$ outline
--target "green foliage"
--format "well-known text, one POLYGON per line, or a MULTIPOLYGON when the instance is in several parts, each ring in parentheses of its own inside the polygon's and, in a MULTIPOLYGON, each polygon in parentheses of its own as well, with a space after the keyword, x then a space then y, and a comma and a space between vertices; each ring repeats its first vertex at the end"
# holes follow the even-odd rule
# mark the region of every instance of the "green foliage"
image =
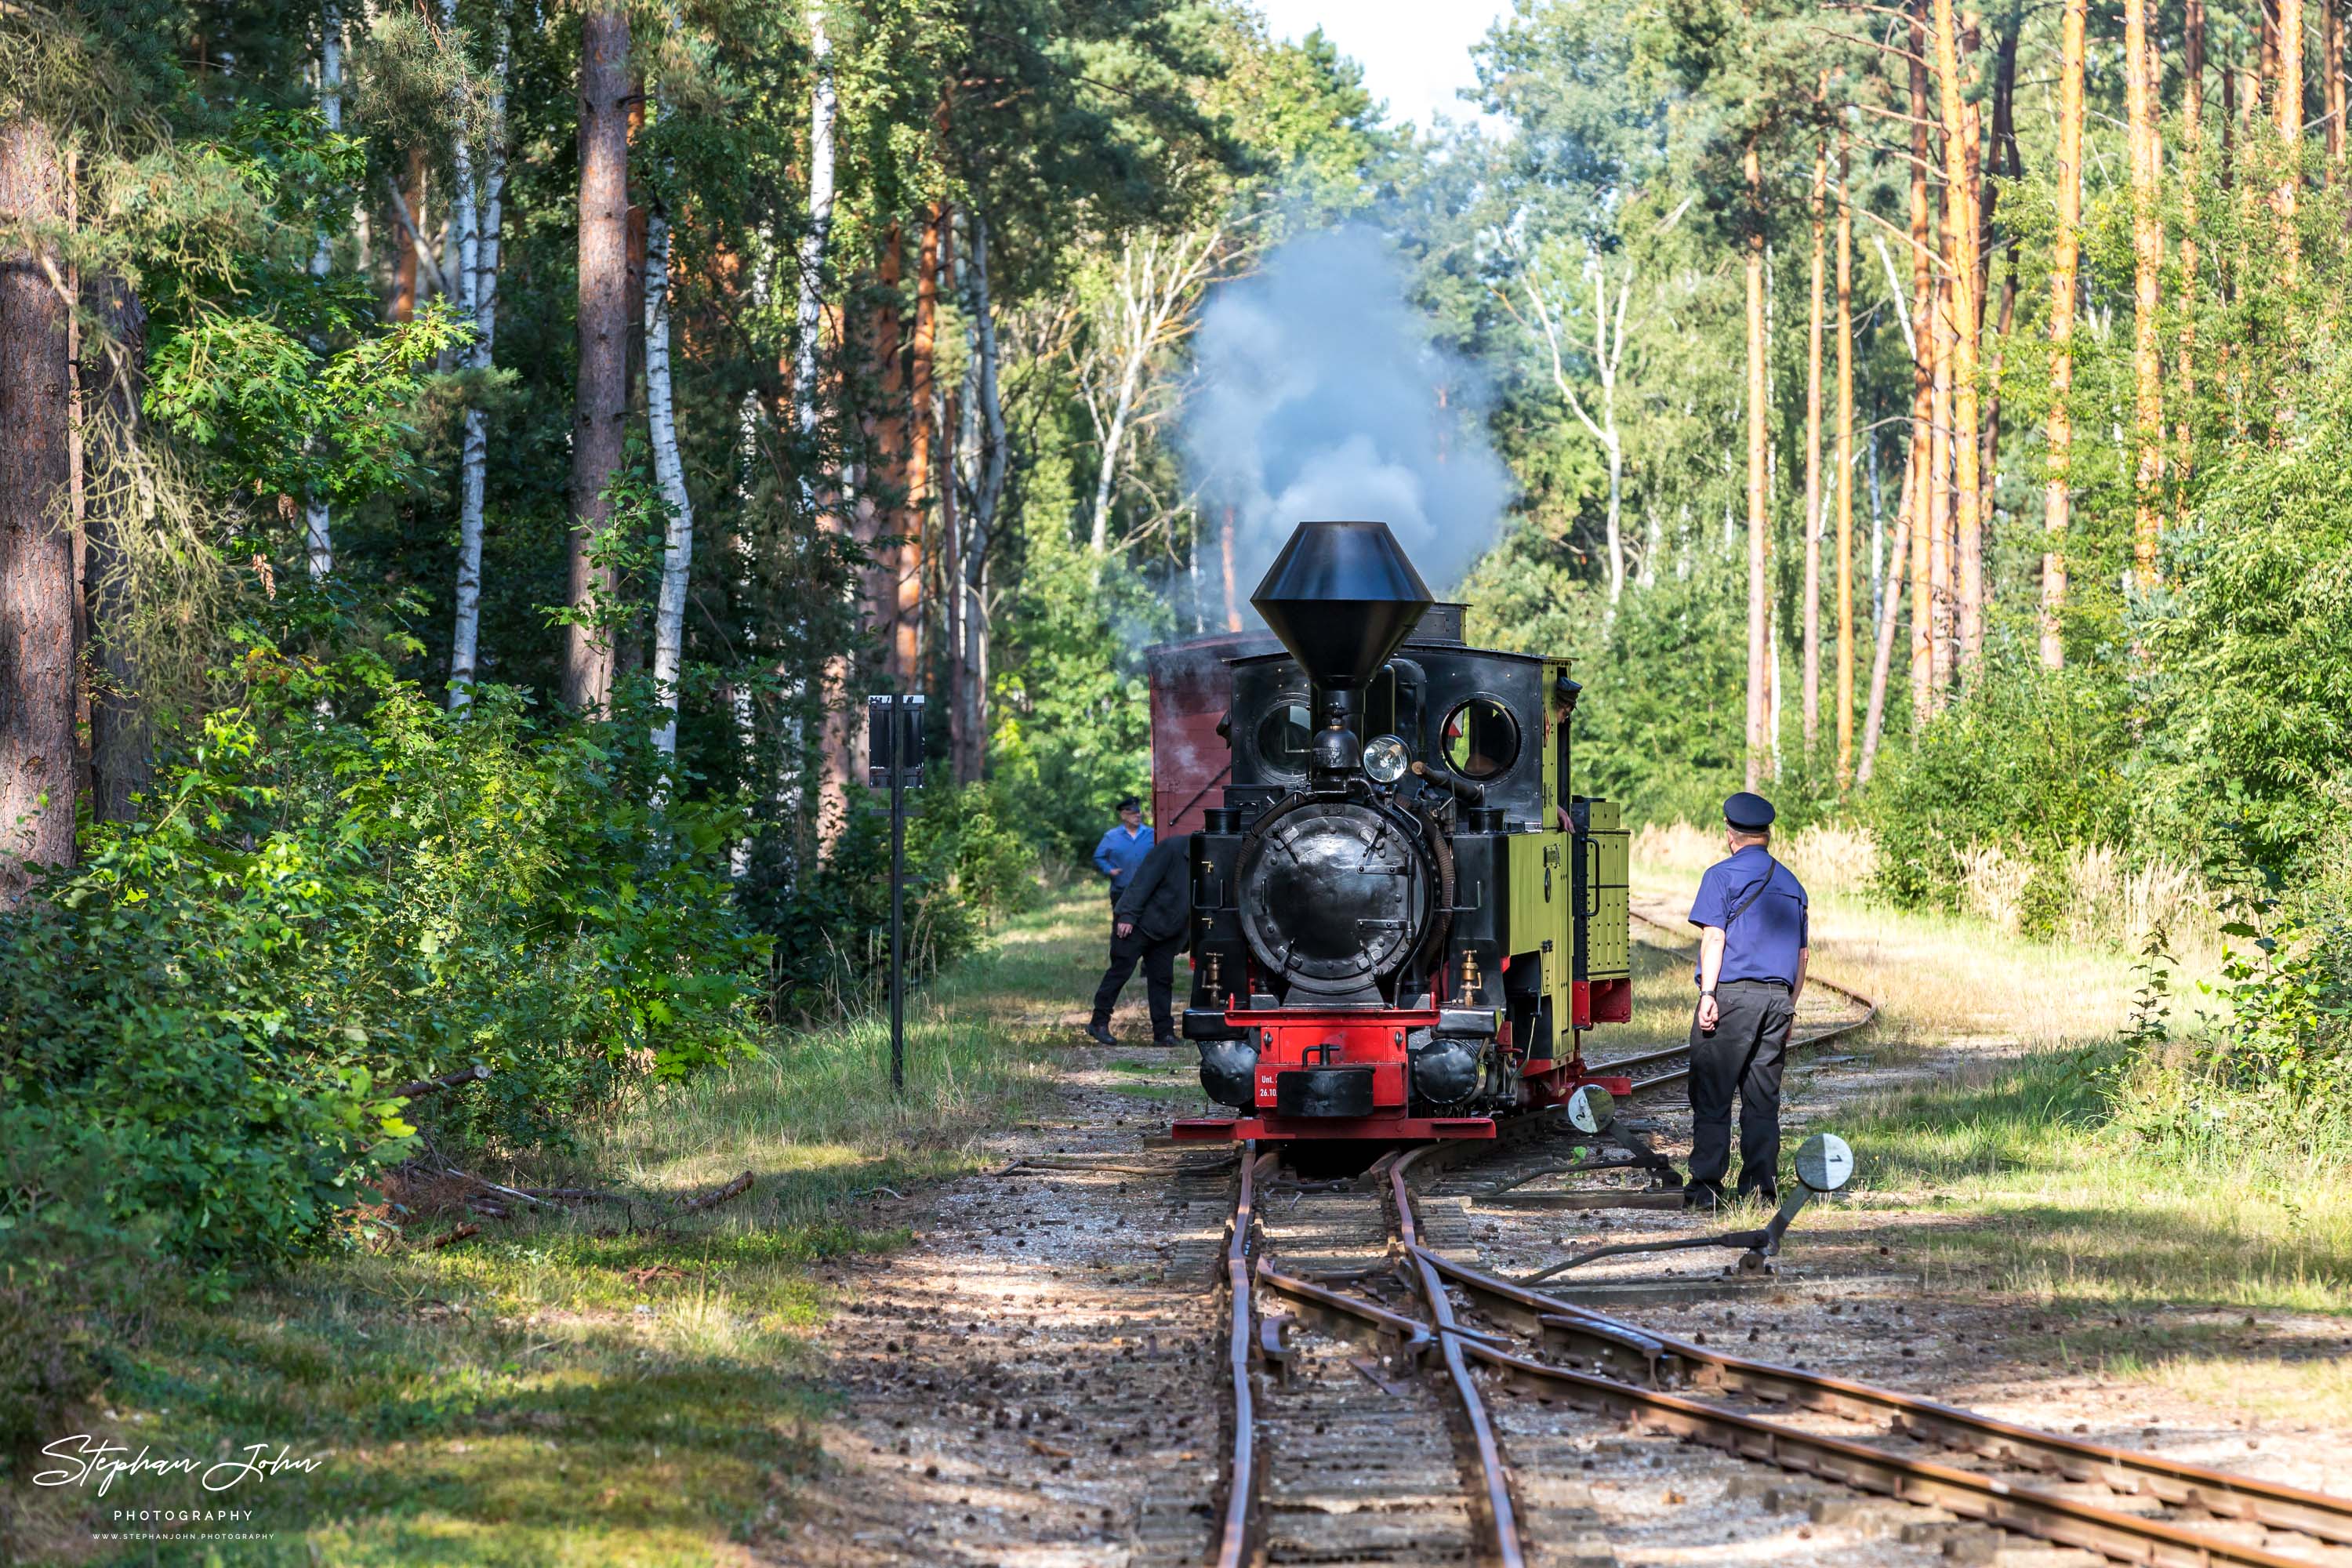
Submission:
MULTIPOLYGON (((890 856, 887 795, 860 788, 851 800, 848 818, 828 858, 785 897, 751 902, 751 914, 772 937, 772 1007, 778 1017, 796 1022, 830 1021, 879 1003, 887 979, 890 856)), ((1034 848, 1016 829, 1004 790, 994 784, 957 785, 933 775, 935 781, 908 797, 905 847, 904 943, 910 977, 927 976, 975 949, 990 925, 1034 904, 1034 848)))
POLYGON ((1112 819, 1112 808, 1120 795, 1147 793, 1150 769, 1148 695, 1139 647, 1167 633, 1166 613, 1119 563, 1098 562, 1057 529, 1033 536, 1016 604, 1018 663, 998 678, 992 763, 1006 801, 1035 842, 1074 861, 1082 858, 1112 819))
POLYGON ((2168 541, 2181 589, 2148 607, 2145 640, 2156 668, 2149 696, 2154 714, 2152 804, 2168 831, 2208 849, 2217 849, 2217 823, 2242 823, 2244 852, 2272 875, 2296 879, 2310 875, 2315 858, 2352 833, 2352 355, 2340 355, 2300 390, 2306 403, 2287 440, 2229 446, 2207 477, 2195 523, 2168 541))
POLYGON ((1901 903, 1958 907, 1960 853, 1978 845, 2001 845, 2046 868, 2080 843, 2131 844, 2133 782, 2125 771, 2133 743, 2128 695, 2112 670, 2080 664, 2057 673, 2042 669, 2024 649, 1995 647, 1982 673, 1971 679, 1948 710, 1930 720, 1909 750, 1890 737, 1862 811, 1878 840, 1880 885, 1901 903))
POLYGON ((258 316, 204 310, 155 347, 146 407, 166 427, 215 455, 216 483, 234 489, 272 494, 310 495, 341 502, 396 487, 410 479, 417 465, 405 416, 417 392, 417 372, 437 355, 471 339, 471 331, 440 300, 408 323, 394 326, 332 355, 321 355, 276 322, 258 316))
POLYGON ((51 1108, 18 1102, 11 1096, 0 1101, 0 1456, 30 1450, 39 1439, 55 1436, 57 1418, 98 1386, 100 1310, 109 1304, 136 1299, 157 1280, 156 1226, 150 1218, 126 1222, 110 1211, 105 1196, 124 1151, 102 1127, 84 1123, 51 1108))
POLYGON ((1630 589, 1612 616, 1603 589, 1574 580, 1562 551, 1531 528, 1521 528, 1483 563, 1465 588, 1473 596, 1472 640, 1510 650, 1571 655, 1575 678, 1584 685, 1575 720, 1574 790, 1620 803, 1630 822, 1714 819, 1724 795, 1740 787, 1746 643, 1742 625, 1744 563, 1710 552, 1691 558, 1689 575, 1630 589))
POLYGON ((724 873, 732 816, 683 802, 657 814, 645 805, 652 761, 617 728, 545 731, 515 692, 486 688, 467 718, 451 718, 411 685, 376 678, 362 719, 332 722, 313 710, 328 676, 257 647, 240 671, 254 695, 243 710, 213 713, 134 823, 93 828, 79 868, 55 878, 43 899, 0 927, 0 961, 13 979, 0 1007, 0 1085, 65 1132, 102 1135, 112 1172, 104 1201, 122 1219, 152 1221, 169 1250, 204 1263, 281 1258, 335 1235, 369 1168, 406 1152, 412 1130, 389 1086, 480 1061, 495 1073, 487 1085, 419 1106, 445 1136, 520 1146, 564 1140, 574 1123, 646 1079, 673 1079, 753 1049, 763 942, 740 928, 724 873))

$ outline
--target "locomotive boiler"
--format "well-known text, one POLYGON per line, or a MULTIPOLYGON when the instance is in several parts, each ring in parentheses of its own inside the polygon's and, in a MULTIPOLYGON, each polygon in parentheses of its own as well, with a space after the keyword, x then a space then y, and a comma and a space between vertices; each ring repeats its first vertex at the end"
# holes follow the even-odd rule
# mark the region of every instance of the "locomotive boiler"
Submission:
POLYGON ((1437 605, 1383 522, 1310 521, 1300 524, 1251 599, 1280 648, 1228 637, 1153 650, 1155 799, 1161 832, 1192 832, 1192 984, 1181 1028, 1199 1049, 1202 1088, 1232 1115, 1178 1121, 1179 1139, 1399 1140, 1493 1137, 1496 1118, 1562 1101, 1580 1083, 1628 1086, 1585 1072, 1580 1031, 1631 1017, 1628 844, 1615 805, 1572 794, 1572 721, 1580 691, 1564 658, 1472 648, 1463 642, 1461 605, 1437 605))

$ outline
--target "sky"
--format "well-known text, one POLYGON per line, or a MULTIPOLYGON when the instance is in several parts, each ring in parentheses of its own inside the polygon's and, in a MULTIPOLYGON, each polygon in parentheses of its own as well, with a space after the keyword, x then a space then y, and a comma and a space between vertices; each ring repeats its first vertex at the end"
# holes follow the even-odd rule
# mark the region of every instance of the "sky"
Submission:
POLYGON ((1508 0, 1257 0, 1274 35, 1296 41, 1320 26, 1332 43, 1364 68, 1366 87, 1375 98, 1386 100, 1392 121, 1412 121, 1426 129, 1433 114, 1442 112, 1459 121, 1477 118, 1474 108, 1454 96, 1459 89, 1475 84, 1469 50, 1510 7, 1508 0))

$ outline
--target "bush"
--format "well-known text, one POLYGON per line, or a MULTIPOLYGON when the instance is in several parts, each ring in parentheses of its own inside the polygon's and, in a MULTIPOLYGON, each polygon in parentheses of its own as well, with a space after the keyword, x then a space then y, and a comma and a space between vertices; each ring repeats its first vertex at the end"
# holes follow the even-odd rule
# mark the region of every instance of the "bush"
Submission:
POLYGON ((516 1147, 558 1142, 635 1081, 679 1076, 753 1048, 763 944, 733 913, 724 867, 732 817, 685 801, 655 810, 653 761, 622 724, 541 731, 519 693, 485 688, 466 717, 447 715, 414 686, 378 679, 343 697, 365 717, 340 722, 319 716, 314 673, 259 647, 243 664, 248 705, 212 716, 131 824, 93 828, 83 862, 0 925, 0 1084, 11 1102, 44 1116, 62 1147, 88 1131, 104 1136, 106 1209, 122 1222, 152 1222, 168 1250, 203 1264, 274 1261, 336 1235, 371 1167, 405 1153, 412 1130, 387 1087, 481 1061, 494 1070, 488 1083, 418 1105, 446 1137, 516 1147))
POLYGON ((1018 601, 997 613, 1016 636, 994 683, 991 770, 1021 835, 1042 851, 1083 864, 1122 795, 1148 795, 1150 773, 1148 686, 1139 650, 1172 632, 1168 611, 1122 562, 1099 560, 1053 527, 1031 531, 1023 572, 1014 581, 1018 601))
MULTIPOLYGON (((158 1271, 153 1223, 123 1224, 109 1209, 106 1193, 127 1152, 107 1131, 61 1116, 52 1110, 13 1103, 0 1105, 0 1456, 28 1452, 39 1438, 55 1436, 67 1409, 93 1393, 100 1382, 99 1310, 138 1301, 153 1284, 158 1271)), ((6 1551, 6 1535, 0 1531, 0 1555, 6 1551)))
POLYGON ((2064 907, 2065 852, 2085 843, 2120 845, 2131 842, 2133 782, 2123 770, 2133 742, 2127 691, 2113 671, 2087 664, 2052 673, 2032 661, 2030 651, 2005 644, 1987 647, 1987 662, 1947 709, 1926 724, 1915 747, 1886 746, 1861 806, 1877 842, 1879 887, 1902 905, 1960 908, 1967 857, 1991 847, 2023 864, 2016 897, 2022 928, 2043 932, 2064 907))
MULTIPOLYGON (((782 1021, 836 1018, 877 1004, 887 979, 889 899, 889 833, 887 797, 853 797, 843 832, 825 863, 761 906, 760 922, 773 933, 775 959, 771 976, 772 1008, 782 1021)), ((909 973, 928 975, 972 950, 994 920, 1029 906, 1038 895, 1034 851, 1013 827, 1013 815, 998 785, 930 784, 909 800, 905 851, 904 940, 909 973)))
POLYGON ((2290 441, 2229 443, 2205 475, 2195 524, 2168 541, 2182 585, 2147 607, 2145 640, 2160 678, 2150 682, 2152 775, 2148 815, 2173 837, 2242 857, 2290 883, 2307 881, 2329 844, 2352 835, 2352 355, 2340 354, 2330 371, 2297 391, 2305 410, 2290 441))

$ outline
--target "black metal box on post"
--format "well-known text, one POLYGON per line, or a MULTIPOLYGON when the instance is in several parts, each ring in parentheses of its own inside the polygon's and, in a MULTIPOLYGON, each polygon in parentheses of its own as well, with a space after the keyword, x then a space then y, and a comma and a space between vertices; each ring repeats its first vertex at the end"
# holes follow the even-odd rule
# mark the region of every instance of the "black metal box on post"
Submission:
POLYGON ((894 1093, 904 1094, 904 1029, 902 948, 904 864, 905 790, 921 787, 924 753, 924 698, 920 695, 879 694, 868 696, 869 786, 888 789, 890 821, 890 953, 889 994, 891 1045, 891 1080, 894 1093))

